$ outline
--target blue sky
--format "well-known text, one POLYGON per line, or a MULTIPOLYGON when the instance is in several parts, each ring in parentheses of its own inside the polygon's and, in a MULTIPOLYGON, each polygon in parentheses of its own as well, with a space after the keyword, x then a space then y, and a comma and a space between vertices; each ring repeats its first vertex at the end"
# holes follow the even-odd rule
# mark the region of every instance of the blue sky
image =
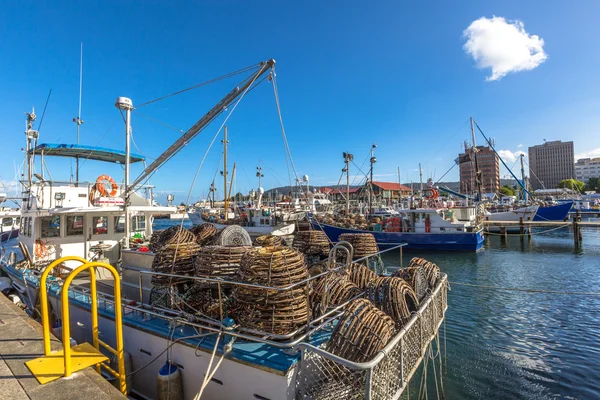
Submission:
MULTIPOLYGON (((14 180, 14 169, 22 160, 24 112, 35 106, 39 121, 49 89, 53 91, 40 133, 40 142, 76 142, 76 128, 71 119, 78 114, 79 46, 83 42, 83 123, 81 143, 124 149, 123 121, 113 104, 117 96, 129 96, 135 105, 267 59, 274 57, 283 117, 297 173, 310 175, 313 185, 336 184, 341 173, 343 151, 353 152, 360 167, 373 141, 377 143, 376 179, 395 181, 398 166, 404 182, 418 179, 418 162, 423 164, 424 177, 440 178, 456 157, 462 141, 471 137, 467 120, 472 114, 486 134, 494 138, 498 149, 513 153, 548 139, 574 140, 576 155, 600 155, 600 100, 598 96, 600 49, 595 43, 600 35, 599 2, 519 1, 432 2, 425 3, 389 1, 273 2, 228 1, 174 2, 169 6, 157 1, 50 2, 5 2, 0 10, 0 80, 0 130, 4 167, 0 172, 0 181, 14 180), (490 82, 491 68, 481 69, 463 47, 467 40, 462 33, 476 20, 495 16, 522 22, 527 33, 542 38, 546 60, 532 69, 509 74, 490 82)), ((288 184, 283 144, 271 85, 264 83, 242 101, 229 122, 230 142, 229 162, 237 161, 236 191, 247 192, 256 185, 255 170, 259 158, 263 166, 263 187, 288 184)), ((238 82, 234 78, 135 110, 132 119, 135 143, 143 154, 155 158, 177 138, 179 132, 146 119, 150 117, 185 131, 238 82)), ((175 193, 176 201, 184 200, 200 161, 221 121, 222 116, 152 177, 159 191, 175 193)), ((218 140, 206 159, 192 193, 192 201, 206 194, 222 153, 218 140)), ((81 178, 91 180, 103 172, 122 180, 121 168, 87 161, 82 167, 81 178)), ((69 178, 71 161, 48 160, 53 178, 69 178)), ((457 167, 445 179, 458 180, 457 167)), ((141 171, 135 166, 133 176, 141 171)))

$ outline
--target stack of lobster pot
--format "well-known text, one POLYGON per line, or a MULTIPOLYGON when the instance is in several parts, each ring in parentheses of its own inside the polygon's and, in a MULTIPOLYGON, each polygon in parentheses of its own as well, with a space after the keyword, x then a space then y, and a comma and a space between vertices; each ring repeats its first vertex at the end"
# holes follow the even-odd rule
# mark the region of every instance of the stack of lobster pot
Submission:
POLYGON ((320 230, 310 230, 306 231, 301 231, 297 232, 292 243, 292 247, 305 255, 308 266, 316 263, 328 257, 330 248, 329 240, 326 234, 320 230))
MULTIPOLYGON (((161 273, 175 274, 180 276, 193 275, 194 271, 194 258, 200 249, 200 245, 196 241, 196 237, 186 229, 180 226, 175 226, 162 231, 159 237, 155 242, 152 250, 156 253, 152 265, 153 271, 161 273)), ((152 283, 157 284, 171 284, 176 282, 180 282, 186 279, 179 277, 172 277, 157 275, 153 275, 152 283)))
POLYGON ((308 278, 308 271, 302 254, 288 247, 280 246, 256 248, 246 253, 242 259, 240 270, 240 276, 242 281, 266 287, 262 288, 240 286, 235 289, 234 295, 239 307, 236 318, 241 326, 272 334, 281 335, 291 334, 307 324, 311 314, 308 301, 309 289, 303 281, 308 278))

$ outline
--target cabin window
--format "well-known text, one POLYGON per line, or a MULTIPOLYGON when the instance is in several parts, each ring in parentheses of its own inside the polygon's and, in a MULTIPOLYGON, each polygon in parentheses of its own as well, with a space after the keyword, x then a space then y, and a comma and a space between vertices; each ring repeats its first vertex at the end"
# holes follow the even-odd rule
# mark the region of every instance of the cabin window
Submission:
POLYGON ((32 235, 32 224, 33 220, 32 217, 28 217, 27 224, 27 235, 30 236, 32 235))
POLYGON ((100 235, 107 234, 108 232, 108 217, 104 216, 95 216, 97 217, 93 217, 92 222, 93 230, 92 228, 93 235, 100 235))
POLYGON ((5 227, 12 227, 13 223, 13 219, 11 218, 4 218, 2 222, 2 226, 5 227))
POLYGON ((20 225, 21 223, 21 217, 17 217, 16 220, 16 225, 20 225))
POLYGON ((114 232, 117 233, 125 233, 124 222, 125 221, 124 216, 115 216, 114 219, 114 232))
POLYGON ((66 236, 74 236, 83 235, 83 215, 74 215, 72 216, 67 216, 66 225, 66 236))
POLYGON ((146 226, 146 222, 144 214, 139 216, 133 216, 132 219, 132 227, 134 232, 145 231, 146 226))
POLYGON ((45 217, 41 218, 41 237, 43 238, 60 237, 60 216, 51 216, 49 217, 45 217))

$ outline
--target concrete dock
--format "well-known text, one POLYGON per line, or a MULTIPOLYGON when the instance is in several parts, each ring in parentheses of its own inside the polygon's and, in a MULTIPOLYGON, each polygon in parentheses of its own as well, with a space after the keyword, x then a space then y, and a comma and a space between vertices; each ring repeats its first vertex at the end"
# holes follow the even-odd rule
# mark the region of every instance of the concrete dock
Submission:
MULTIPOLYGON (((43 343, 42 328, 40 324, 31 318, 21 309, 12 303, 8 298, 0 294, 0 399, 38 399, 42 400, 57 399, 127 399, 120 392, 94 370, 90 368, 74 373, 69 379, 62 378, 41 386, 25 364, 25 362, 43 355, 43 343)), ((61 342, 52 335, 52 350, 57 350, 61 348, 61 342)))

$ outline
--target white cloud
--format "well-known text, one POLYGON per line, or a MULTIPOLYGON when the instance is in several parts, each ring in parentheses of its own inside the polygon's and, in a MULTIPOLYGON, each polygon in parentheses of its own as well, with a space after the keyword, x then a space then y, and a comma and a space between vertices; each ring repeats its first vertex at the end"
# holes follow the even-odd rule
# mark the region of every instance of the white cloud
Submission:
POLYGON ((497 151, 500 157, 507 163, 514 163, 519 158, 521 154, 525 155, 527 158, 527 153, 520 151, 513 152, 509 150, 499 150, 497 151))
POLYGON ((523 144, 520 144, 516 147, 519 148, 523 147, 523 144))
POLYGON ((478 67, 482 69, 491 68, 491 75, 485 79, 491 81, 497 80, 512 72, 531 70, 543 63, 548 57, 543 48, 544 40, 536 35, 531 35, 526 32, 522 21, 508 21, 504 18, 495 16, 491 18, 483 17, 472 22, 462 34, 467 40, 463 47, 466 53, 473 57, 478 67))
POLYGON ((576 161, 581 158, 591 158, 600 157, 600 148, 594 148, 596 149, 589 150, 589 151, 578 154, 575 155, 575 159, 576 161))

